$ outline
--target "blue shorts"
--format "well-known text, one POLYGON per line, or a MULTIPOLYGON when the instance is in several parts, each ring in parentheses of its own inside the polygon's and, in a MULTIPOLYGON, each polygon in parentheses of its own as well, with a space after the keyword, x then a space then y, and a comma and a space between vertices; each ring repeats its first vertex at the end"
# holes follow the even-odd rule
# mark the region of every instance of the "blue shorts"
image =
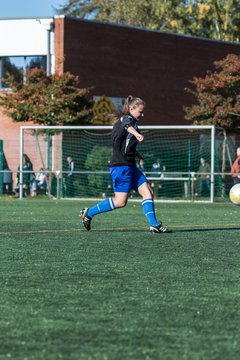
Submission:
POLYGON ((145 176, 137 167, 127 166, 116 166, 110 168, 110 173, 111 173, 114 192, 118 192, 129 193, 132 189, 138 192, 138 188, 144 183, 148 181, 147 180, 145 176))

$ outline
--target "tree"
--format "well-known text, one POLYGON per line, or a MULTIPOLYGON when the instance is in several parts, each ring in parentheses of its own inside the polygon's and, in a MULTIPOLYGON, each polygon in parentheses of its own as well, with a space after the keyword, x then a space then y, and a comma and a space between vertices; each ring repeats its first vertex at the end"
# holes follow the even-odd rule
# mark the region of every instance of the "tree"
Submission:
MULTIPOLYGON (((240 41, 240 32, 239 28, 240 22, 240 5, 239 0, 201 0, 197 1, 193 0, 191 1, 186 1, 186 9, 188 14, 187 19, 187 32, 192 35, 200 36, 218 40, 229 41, 240 41)), ((186 18, 183 11, 182 18, 186 18)))
POLYGON ((181 34, 186 34, 227 41, 240 41, 240 5, 239 0, 184 0, 180 1, 174 0, 109 0, 102 1, 96 0, 68 0, 58 9, 58 13, 85 19, 94 19, 100 21, 137 26, 149 29, 153 29, 173 32, 181 34))
POLYGON ((196 99, 196 104, 184 108, 186 114, 185 118, 191 121, 195 124, 201 125, 212 124, 223 128, 228 132, 240 126, 240 56, 229 54, 227 57, 220 61, 216 61, 214 64, 216 71, 212 72, 208 72, 204 79, 195 77, 191 82, 195 87, 195 90, 189 89, 185 89, 189 92, 193 94, 196 99))
POLYGON ((79 83, 79 78, 69 73, 48 75, 42 70, 36 68, 31 70, 27 73, 25 82, 16 82, 11 78, 7 80, 12 92, 0 93, 0 106, 4 107, 7 113, 15 122, 32 121, 37 124, 48 125, 61 125, 86 124, 91 122, 92 116, 92 111, 93 101, 88 99, 90 88, 80 88, 79 83))

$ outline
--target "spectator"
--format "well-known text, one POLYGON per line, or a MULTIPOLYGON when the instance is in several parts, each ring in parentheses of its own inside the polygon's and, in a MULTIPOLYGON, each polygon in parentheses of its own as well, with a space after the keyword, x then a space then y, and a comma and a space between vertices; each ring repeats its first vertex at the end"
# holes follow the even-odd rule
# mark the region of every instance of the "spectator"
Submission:
MULTIPOLYGON (((31 184, 34 178, 33 167, 32 163, 29 157, 25 154, 23 154, 23 166, 22 171, 23 169, 23 174, 22 178, 23 180, 23 196, 25 196, 30 193, 31 184)), ((19 165, 16 181, 16 192, 19 193, 20 185, 20 167, 19 165)))
POLYGON ((74 195, 74 189, 73 185, 74 179, 74 162, 72 157, 71 156, 67 156, 67 169, 66 186, 66 196, 69 197, 73 197, 74 195))
POLYGON ((31 194, 33 197, 37 195, 39 191, 44 191, 42 192, 46 193, 47 185, 47 178, 45 173, 43 170, 43 168, 40 168, 39 172, 36 175, 35 179, 32 184, 31 190, 31 194))
POLYGON ((155 163, 153 163, 152 168, 152 172, 160 172, 162 168, 160 159, 158 157, 155 163))
POLYGON ((232 166, 231 171, 234 184, 236 184, 240 183, 240 147, 238 147, 236 151, 237 156, 232 166))
MULTIPOLYGON (((161 160, 158 158, 157 158, 155 163, 153 163, 151 171, 154 173, 161 173, 161 172, 166 170, 166 167, 163 165, 162 164, 161 160)), ((154 175, 158 175, 160 174, 156 174, 154 175)))
POLYGON ((200 160, 200 165, 198 171, 198 177, 200 181, 199 188, 199 192, 200 196, 206 195, 206 193, 210 191, 210 176, 211 170, 210 165, 206 162, 205 158, 201 157, 200 160))
MULTIPOLYGON (((154 177, 159 178, 161 174, 162 170, 164 170, 166 169, 164 165, 163 167, 160 158, 158 158, 157 157, 156 162, 153 163, 152 166, 151 170, 152 174, 151 176, 154 177)), ((155 197, 159 196, 161 191, 162 191, 163 186, 161 182, 160 184, 158 180, 155 181, 151 182, 151 186, 153 193, 155 197)))
POLYGON ((136 165, 140 171, 144 172, 144 159, 143 158, 139 160, 139 161, 136 165))
POLYGON ((9 168, 5 168, 3 171, 3 193, 8 194, 12 194, 12 172, 9 168))

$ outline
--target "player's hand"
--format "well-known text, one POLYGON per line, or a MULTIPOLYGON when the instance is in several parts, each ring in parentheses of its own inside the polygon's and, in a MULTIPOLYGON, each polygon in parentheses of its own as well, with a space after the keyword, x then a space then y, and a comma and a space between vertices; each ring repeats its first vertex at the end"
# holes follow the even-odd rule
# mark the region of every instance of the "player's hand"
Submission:
POLYGON ((137 134, 136 137, 139 142, 142 142, 144 140, 144 136, 141 134, 137 134))

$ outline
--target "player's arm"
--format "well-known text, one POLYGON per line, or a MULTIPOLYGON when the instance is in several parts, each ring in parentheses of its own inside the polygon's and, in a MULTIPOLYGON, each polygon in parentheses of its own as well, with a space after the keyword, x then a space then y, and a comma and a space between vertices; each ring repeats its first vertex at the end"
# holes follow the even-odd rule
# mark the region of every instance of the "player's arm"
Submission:
POLYGON ((144 140, 144 136, 141 134, 135 129, 134 128, 133 126, 128 126, 127 128, 127 132, 131 133, 139 142, 142 142, 144 140))

